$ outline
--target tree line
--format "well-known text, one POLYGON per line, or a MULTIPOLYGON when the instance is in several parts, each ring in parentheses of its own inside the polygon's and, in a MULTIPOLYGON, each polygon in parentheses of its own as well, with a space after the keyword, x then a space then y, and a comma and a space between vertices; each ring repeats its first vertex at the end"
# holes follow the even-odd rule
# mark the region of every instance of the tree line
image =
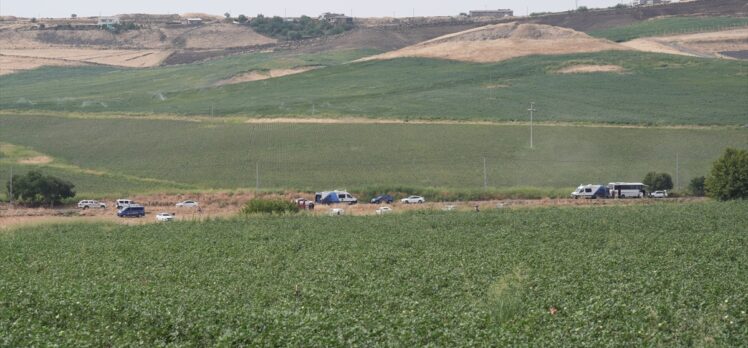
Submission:
MULTIPOLYGON (((277 38, 289 40, 297 40, 339 34, 352 29, 355 26, 351 23, 342 23, 316 19, 305 15, 298 18, 288 20, 278 16, 268 17, 260 14, 256 17, 251 19, 243 14, 238 16, 235 20, 241 24, 249 25, 258 33, 277 38)), ((230 14, 226 12, 225 16, 227 20, 233 20, 230 14)))

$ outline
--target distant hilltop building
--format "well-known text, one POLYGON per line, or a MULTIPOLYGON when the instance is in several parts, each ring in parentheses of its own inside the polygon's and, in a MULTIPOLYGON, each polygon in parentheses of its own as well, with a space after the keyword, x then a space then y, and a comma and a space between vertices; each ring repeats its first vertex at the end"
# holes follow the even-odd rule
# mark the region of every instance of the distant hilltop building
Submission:
POLYGON ((334 24, 353 24, 354 18, 343 14, 331 13, 327 12, 320 15, 318 19, 321 21, 325 21, 334 24))
POLYGON ((513 16, 513 11, 509 9, 500 9, 496 10, 475 10, 469 11, 469 17, 491 17, 498 18, 509 17, 513 16))
POLYGON ((98 17, 97 24, 98 26, 102 26, 111 27, 120 24, 120 18, 117 16, 110 16, 108 17, 98 17))
POLYGON ((193 17, 191 18, 187 18, 184 22, 184 24, 191 25, 199 25, 203 23, 203 19, 198 17, 193 17))
POLYGON ((668 0, 638 0, 638 5, 641 6, 649 6, 654 5, 667 4, 671 2, 668 0))

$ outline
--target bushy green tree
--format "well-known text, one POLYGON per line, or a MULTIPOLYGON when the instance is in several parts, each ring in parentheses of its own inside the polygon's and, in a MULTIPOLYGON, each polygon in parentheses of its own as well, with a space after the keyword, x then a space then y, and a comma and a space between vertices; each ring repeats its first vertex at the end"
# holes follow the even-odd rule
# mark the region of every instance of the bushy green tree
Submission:
POLYGON ((728 148, 720 158, 714 163, 711 171, 705 182, 706 192, 709 196, 719 200, 741 199, 748 198, 748 151, 728 148))
POLYGON ((249 19, 244 14, 240 14, 237 18, 238 22, 242 23, 246 23, 249 19))
POLYGON ((697 177, 692 179, 689 184, 688 188, 689 192, 691 195, 701 197, 705 195, 705 178, 706 177, 702 176, 701 177, 697 177))
POLYGON ((648 172, 642 182, 643 183, 648 186, 648 191, 670 190, 673 188, 673 184, 672 177, 666 173, 648 172))
MULTIPOLYGON (((51 206, 67 198, 71 198, 75 196, 74 185, 66 180, 51 176, 47 176, 38 171, 29 171, 26 175, 13 175, 13 189, 12 195, 14 200, 32 205, 47 204, 51 206)), ((10 179, 5 186, 10 194, 10 179)))

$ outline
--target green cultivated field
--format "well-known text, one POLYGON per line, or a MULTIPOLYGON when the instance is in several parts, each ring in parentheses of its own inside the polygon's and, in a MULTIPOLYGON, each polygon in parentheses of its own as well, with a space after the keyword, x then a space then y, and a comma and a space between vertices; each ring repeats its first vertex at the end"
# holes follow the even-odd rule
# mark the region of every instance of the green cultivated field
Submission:
MULTIPOLYGON (((332 67, 286 77, 218 87, 213 86, 214 82, 243 70, 275 63, 273 54, 241 56, 202 64, 141 70, 104 68, 46 68, 0 77, 0 109, 49 110, 77 113, 84 112, 201 115, 243 115, 261 117, 329 117, 352 116, 386 118, 525 120, 530 101, 537 102, 539 120, 554 121, 653 124, 717 124, 744 125, 748 120, 748 85, 748 62, 706 59, 634 52, 610 52, 561 56, 538 56, 521 58, 494 64, 476 64, 424 59, 407 59, 334 65, 364 54, 359 51, 343 53, 328 53, 334 57, 304 56, 312 64, 327 59, 332 67), (574 64, 615 64, 626 68, 626 73, 556 74, 559 69, 574 64)), ((284 66, 300 66, 300 61, 294 60, 284 66)))
MULTIPOLYGON (((640 128, 545 125, 535 126, 535 150, 529 149, 529 129, 528 125, 320 124, 266 124, 256 125, 234 122, 199 122, 141 119, 77 119, 62 117, 0 115, 0 138, 4 142, 27 147, 55 159, 54 170, 68 170, 78 178, 73 180, 80 191, 107 197, 124 193, 158 190, 159 184, 148 180, 160 180, 162 191, 255 188, 258 166, 261 189, 295 189, 313 191, 340 188, 364 191, 391 189, 401 190, 433 188, 446 191, 481 191, 483 187, 483 158, 486 157, 488 184, 493 188, 504 189, 512 187, 568 188, 584 183, 605 183, 613 181, 640 181, 648 171, 665 171, 675 176, 675 158, 678 153, 682 186, 693 177, 704 175, 726 147, 748 148, 748 130, 735 128, 692 129, 640 128), (102 178, 89 175, 83 169, 93 169, 110 176, 102 178)), ((0 168, 3 184, 13 160, 5 159, 0 168)))
POLYGON ((156 224, 134 227, 88 224, 45 226, 0 233, 0 346, 31 346, 427 346, 743 346, 748 338, 748 202, 676 205, 670 204, 630 207, 512 210, 475 213, 429 212, 379 217, 316 218, 299 216, 190 223, 156 224))
POLYGON ((661 18, 639 22, 631 25, 587 32, 591 35, 619 42, 627 41, 642 37, 646 37, 666 35, 673 35, 700 32, 723 30, 748 26, 748 17, 672 17, 668 18, 661 18))

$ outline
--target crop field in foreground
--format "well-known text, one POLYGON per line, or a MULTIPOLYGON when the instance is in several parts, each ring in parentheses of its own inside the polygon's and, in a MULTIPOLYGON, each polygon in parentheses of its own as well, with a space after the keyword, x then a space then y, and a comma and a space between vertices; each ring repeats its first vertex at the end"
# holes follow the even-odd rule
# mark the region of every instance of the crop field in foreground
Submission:
POLYGON ((75 174, 78 191, 113 198, 117 194, 162 191, 255 188, 259 171, 259 188, 316 191, 332 189, 366 190, 370 188, 442 188, 447 191, 482 190, 484 181, 483 159, 486 158, 486 178, 490 188, 530 187, 549 188, 571 188, 583 183, 605 183, 613 181, 640 181, 648 171, 663 171, 675 176, 677 154, 682 188, 693 177, 704 175, 726 147, 748 148, 748 130, 735 128, 686 129, 539 125, 534 126, 534 149, 529 149, 529 127, 525 125, 397 124, 259 124, 140 119, 93 119, 24 115, 0 116, 0 140, 26 149, 31 158, 35 153, 49 156, 53 161, 47 164, 18 165, 19 158, 0 158, 0 177, 5 183, 11 164, 19 173, 33 167, 75 174), (88 170, 107 175, 94 176, 88 170))
POLYGON ((194 346, 427 346, 742 346, 748 339, 748 202, 735 202, 629 207, 509 210, 474 213, 425 212, 374 217, 321 217, 289 216, 130 226, 91 224, 56 225, 15 230, 0 234, 0 346, 60 345, 65 346, 181 345, 194 346))
POLYGON ((533 56, 492 64, 479 64, 427 59, 402 59, 334 65, 346 58, 354 59, 360 51, 346 54, 332 54, 328 68, 267 80, 215 87, 211 83, 232 73, 275 62, 268 56, 235 58, 229 69, 220 65, 221 61, 192 65, 141 70, 128 70, 104 68, 46 68, 0 77, 0 109, 49 110, 68 112, 88 112, 163 113, 187 115, 233 115, 297 117, 341 117, 350 116, 407 119, 450 119, 525 120, 530 102, 536 102, 538 118, 548 121, 575 121, 607 123, 666 124, 715 124, 742 125, 746 123, 748 62, 698 58, 636 52, 609 52, 555 56, 533 56), (576 65, 617 65, 623 69, 623 73, 560 74, 559 70, 576 65))
POLYGON ((661 18, 644 21, 629 25, 588 32, 590 35, 607 39, 618 42, 627 41, 642 37, 646 37, 710 31, 717 31, 740 27, 748 26, 748 17, 671 17, 667 18, 661 18))

